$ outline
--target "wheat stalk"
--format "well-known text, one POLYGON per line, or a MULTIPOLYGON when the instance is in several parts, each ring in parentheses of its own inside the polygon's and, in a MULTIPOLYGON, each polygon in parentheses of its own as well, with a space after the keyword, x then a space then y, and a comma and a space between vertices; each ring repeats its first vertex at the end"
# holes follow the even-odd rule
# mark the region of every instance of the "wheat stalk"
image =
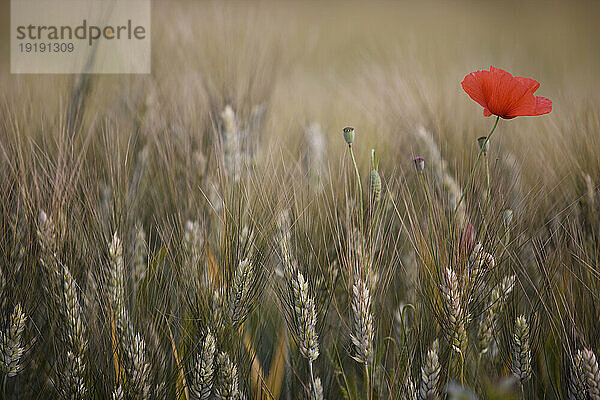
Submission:
POLYGON ((142 280, 145 278, 146 274, 148 251, 148 246, 146 240, 146 234, 143 228, 143 226, 139 225, 136 230, 134 253, 133 284, 134 282, 134 292, 137 292, 137 289, 142 280))
POLYGON ((111 305, 117 331, 120 338, 119 344, 126 359, 126 370, 128 378, 126 387, 126 392, 135 398, 146 398, 150 391, 150 366, 146 358, 146 354, 145 343, 140 334, 135 334, 125 305, 125 290, 124 271, 123 248, 120 240, 115 232, 111 241, 108 245, 110 265, 109 272, 108 295, 111 305))

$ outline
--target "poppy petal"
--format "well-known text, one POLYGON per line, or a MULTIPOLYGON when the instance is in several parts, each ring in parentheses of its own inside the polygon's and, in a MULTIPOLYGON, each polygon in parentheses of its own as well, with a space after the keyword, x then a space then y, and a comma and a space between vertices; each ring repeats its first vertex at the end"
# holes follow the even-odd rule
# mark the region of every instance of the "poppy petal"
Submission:
POLYGON ((534 116, 535 115, 541 115, 549 113, 552 111, 552 101, 549 99, 543 97, 537 96, 535 96, 536 104, 536 108, 534 116))
POLYGON ((515 79, 526 87, 527 87, 530 92, 533 93, 539 88, 540 84, 540 83, 533 79, 524 77, 514 77, 514 79, 515 79))
POLYGON ((527 79, 519 79, 514 77, 509 73, 498 68, 490 67, 490 75, 488 108, 494 114, 506 118, 512 118, 516 116, 534 112, 535 110, 535 100, 533 95, 537 82, 527 79))
POLYGON ((476 71, 467 75, 464 79, 461 84, 465 92, 475 101, 483 107, 487 107, 487 102, 486 97, 483 91, 482 83, 481 78, 482 74, 488 71, 476 71))

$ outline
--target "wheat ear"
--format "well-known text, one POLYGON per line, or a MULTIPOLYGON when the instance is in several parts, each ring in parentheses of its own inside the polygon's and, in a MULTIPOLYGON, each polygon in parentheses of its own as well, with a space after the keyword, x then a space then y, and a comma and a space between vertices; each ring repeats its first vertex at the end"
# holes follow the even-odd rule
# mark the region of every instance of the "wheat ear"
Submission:
POLYGON ((237 368, 225 352, 221 352, 217 357, 217 370, 215 390, 215 398, 221 400, 236 400, 239 395, 238 382, 238 373, 237 368))
POLYGON ((211 398, 213 386, 214 366, 214 362, 216 347, 216 343, 213 335, 208 330, 203 342, 199 353, 196 358, 195 365, 190 384, 190 395, 196 400, 207 400, 211 398))
POLYGON ((578 350, 571 362, 571 368, 568 381, 567 392, 567 396, 568 400, 587 400, 587 379, 584 367, 582 350, 578 350))
POLYGON ((432 400, 438 398, 438 387, 441 369, 438 357, 439 343, 437 338, 432 344, 426 355, 425 359, 421 368, 421 385, 419 393, 419 400, 432 400))
POLYGON ((583 365, 587 382, 588 393, 591 400, 600 400, 600 371, 596 357, 594 353, 591 349, 585 349, 581 352, 583 363, 583 365))
POLYGON ((530 334, 529 325, 525 316, 522 315, 517 317, 515 324, 514 339, 512 357, 512 369, 513 373, 520 381, 522 385, 531 377, 531 359, 530 340, 529 336, 530 334))
POLYGON ((87 342, 85 338, 85 328, 81 318, 82 310, 77 295, 77 289, 76 284, 71 274, 67 268, 63 266, 64 304, 64 314, 67 322, 65 332, 64 332, 69 345, 69 349, 67 353, 67 369, 66 373, 67 383, 67 387, 64 391, 72 398, 84 398, 87 391, 85 384, 85 378, 86 368, 84 358, 87 347, 87 342))
POLYGON ((467 337, 464 323, 467 318, 464 308, 462 306, 461 293, 457 276, 455 272, 450 268, 445 269, 444 281, 441 287, 442 292, 445 302, 444 302, 447 320, 449 325, 452 336, 450 341, 452 348, 462 356, 464 356, 467 343, 467 337))
POLYGON ((368 287, 360 278, 353 286, 353 297, 351 306, 353 318, 353 334, 350 336, 355 347, 355 354, 354 359, 363 364, 369 364, 373 356, 373 346, 374 332, 373 317, 371 307, 372 299, 368 287))
POLYGON ((21 305, 17 304, 12 314, 6 331, 0 332, 0 368, 5 375, 9 377, 15 376, 22 369, 21 358, 23 355, 24 349, 22 345, 22 335, 25 325, 26 317, 22 310, 21 305))
POLYGON ((248 308, 247 306, 254 276, 254 269, 252 263, 247 259, 240 262, 234 274, 229 300, 229 317, 234 327, 244 321, 248 312, 248 308))

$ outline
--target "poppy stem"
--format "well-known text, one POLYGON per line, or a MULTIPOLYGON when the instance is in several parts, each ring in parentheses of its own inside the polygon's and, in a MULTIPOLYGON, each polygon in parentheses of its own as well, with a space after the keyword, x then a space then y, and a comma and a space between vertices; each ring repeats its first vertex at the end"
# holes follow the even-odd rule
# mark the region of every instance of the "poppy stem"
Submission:
POLYGON ((488 225, 487 220, 488 212, 491 200, 491 191, 490 180, 489 165, 489 161, 488 154, 484 153, 485 166, 486 174, 486 193, 485 204, 483 210, 482 219, 482 223, 480 228, 478 237, 482 237, 487 230, 488 225))
POLYGON ((362 248, 363 254, 365 253, 364 232, 364 215, 363 196, 361 180, 360 175, 355 158, 351 143, 349 145, 349 150, 354 167, 358 185, 359 192, 360 208, 360 231, 362 248))
POLYGON ((480 150, 477 157, 474 165, 472 169, 468 180, 463 190, 460 198, 456 205, 452 214, 450 229, 451 230, 453 229, 458 209, 461 204, 472 181, 476 170, 480 160, 481 156, 497 126, 499 121, 499 117, 498 115, 490 132, 483 143, 480 147, 480 150))

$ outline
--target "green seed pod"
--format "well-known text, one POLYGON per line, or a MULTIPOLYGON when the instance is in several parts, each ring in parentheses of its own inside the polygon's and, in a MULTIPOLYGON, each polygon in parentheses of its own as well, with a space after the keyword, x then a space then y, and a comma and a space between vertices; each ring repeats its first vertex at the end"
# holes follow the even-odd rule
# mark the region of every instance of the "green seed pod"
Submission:
POLYGON ((371 190, 373 193, 374 198, 376 202, 380 201, 381 197, 382 182, 379 174, 376 170, 372 170, 370 174, 370 180, 371 190))
POLYGON ((350 127, 345 127, 343 130, 343 132, 344 138, 347 144, 350 145, 353 143, 355 134, 354 132, 354 128, 350 127))

